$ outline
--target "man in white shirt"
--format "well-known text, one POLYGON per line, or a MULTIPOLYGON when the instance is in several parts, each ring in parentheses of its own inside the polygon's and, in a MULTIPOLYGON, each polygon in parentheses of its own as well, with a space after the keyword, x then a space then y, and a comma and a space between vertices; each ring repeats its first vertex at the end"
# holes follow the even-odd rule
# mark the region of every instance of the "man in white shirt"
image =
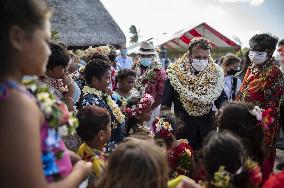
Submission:
POLYGON ((234 101, 239 90, 241 85, 241 80, 237 77, 236 76, 237 74, 240 70, 241 59, 236 56, 232 54, 227 54, 227 55, 221 58, 221 65, 223 69, 225 78, 224 79, 225 83, 224 88, 224 90, 228 98, 228 101, 234 101))
POLYGON ((119 56, 114 60, 118 63, 121 70, 124 69, 132 69, 133 64, 133 60, 129 57, 127 55, 127 49, 125 45, 122 45, 120 49, 120 56, 119 56))

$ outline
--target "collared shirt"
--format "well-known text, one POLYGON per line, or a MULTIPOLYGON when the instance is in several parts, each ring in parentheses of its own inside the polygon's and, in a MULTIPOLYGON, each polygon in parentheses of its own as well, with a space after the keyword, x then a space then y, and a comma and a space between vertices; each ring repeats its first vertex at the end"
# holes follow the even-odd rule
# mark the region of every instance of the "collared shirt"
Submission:
POLYGON ((118 56, 115 60, 117 63, 118 61, 118 64, 121 70, 124 69, 132 69, 133 63, 133 61, 130 57, 126 56, 126 58, 121 57, 123 56, 118 56))
MULTIPOLYGON (((232 101, 233 92, 232 89, 233 80, 233 76, 226 76, 224 79, 225 83, 224 88, 224 90, 227 96, 229 101, 232 101)), ((241 85, 241 81, 238 77, 237 79, 237 84, 235 90, 235 97, 236 97, 241 85)))

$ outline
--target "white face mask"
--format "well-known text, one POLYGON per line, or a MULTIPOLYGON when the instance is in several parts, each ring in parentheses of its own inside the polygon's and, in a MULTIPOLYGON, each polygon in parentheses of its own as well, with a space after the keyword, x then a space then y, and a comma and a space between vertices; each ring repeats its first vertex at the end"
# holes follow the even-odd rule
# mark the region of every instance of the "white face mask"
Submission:
POLYGON ((199 72, 202 71, 207 67, 208 63, 208 59, 202 60, 196 59, 192 59, 192 66, 195 70, 199 72))
POLYGON ((266 52, 250 51, 248 56, 249 56, 250 59, 252 63, 256 64, 254 65, 259 65, 265 62, 267 58, 267 54, 266 52))

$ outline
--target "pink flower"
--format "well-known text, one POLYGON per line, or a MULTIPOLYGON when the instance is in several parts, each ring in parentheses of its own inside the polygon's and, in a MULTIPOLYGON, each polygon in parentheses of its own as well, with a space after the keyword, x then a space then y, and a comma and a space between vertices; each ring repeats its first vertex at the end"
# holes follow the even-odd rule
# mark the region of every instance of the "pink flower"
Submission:
POLYGON ((60 102, 59 107, 61 111, 62 115, 60 118, 60 122, 63 123, 69 122, 68 121, 69 117, 70 117, 68 109, 66 105, 67 104, 61 103, 60 102))

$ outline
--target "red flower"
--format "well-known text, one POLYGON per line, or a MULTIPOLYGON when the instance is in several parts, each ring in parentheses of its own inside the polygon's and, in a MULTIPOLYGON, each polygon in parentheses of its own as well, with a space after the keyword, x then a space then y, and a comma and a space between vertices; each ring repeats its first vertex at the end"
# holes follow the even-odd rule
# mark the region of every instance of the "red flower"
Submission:
POLYGON ((249 170, 249 174, 250 182, 254 185, 259 185, 262 181, 262 174, 259 166, 257 166, 253 167, 253 168, 249 170))

